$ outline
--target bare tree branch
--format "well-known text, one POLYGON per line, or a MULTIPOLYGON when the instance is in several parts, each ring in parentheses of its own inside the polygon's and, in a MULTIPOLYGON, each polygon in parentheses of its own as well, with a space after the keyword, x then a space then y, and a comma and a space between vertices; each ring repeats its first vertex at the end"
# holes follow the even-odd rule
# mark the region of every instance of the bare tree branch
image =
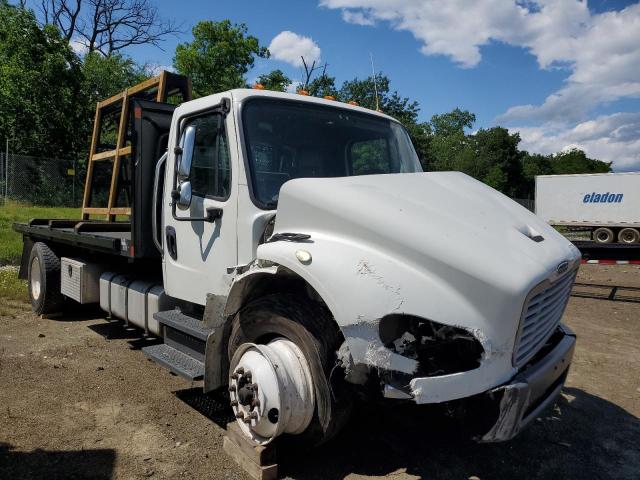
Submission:
POLYGON ((44 23, 56 25, 68 41, 78 37, 84 42, 89 52, 97 51, 106 56, 133 45, 148 44, 159 46, 167 35, 176 34, 182 32, 182 26, 172 21, 161 18, 157 9, 150 0, 41 0, 40 10, 44 23))

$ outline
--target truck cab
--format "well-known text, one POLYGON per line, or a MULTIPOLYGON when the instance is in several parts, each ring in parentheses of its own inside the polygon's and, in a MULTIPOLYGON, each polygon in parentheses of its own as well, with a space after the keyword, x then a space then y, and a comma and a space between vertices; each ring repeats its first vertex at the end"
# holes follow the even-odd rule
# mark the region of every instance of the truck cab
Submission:
MULTIPOLYGON (((385 401, 424 404, 467 403, 485 408, 477 415, 487 420, 477 438, 483 441, 509 440, 556 399, 564 383, 573 354, 575 336, 561 321, 580 260, 580 253, 555 230, 516 203, 482 183, 458 172, 424 172, 403 125, 385 114, 331 100, 260 90, 238 89, 186 102, 164 115, 166 127, 153 134, 166 143, 166 152, 145 175, 154 184, 147 192, 148 206, 132 215, 148 223, 144 234, 154 241, 156 260, 128 261, 125 274, 117 277, 120 263, 99 262, 100 306, 130 322, 142 311, 139 324, 165 341, 144 349, 147 356, 189 380, 203 380, 204 391, 228 388, 231 407, 245 436, 257 444, 266 444, 285 433, 315 444, 335 436, 348 417, 354 396, 385 401)), ((45 254, 89 260, 90 247, 68 248, 36 226, 20 228, 26 238, 23 271, 37 282, 47 261, 42 255, 35 273, 29 259, 45 254)), ((65 270, 52 264, 49 276, 64 284, 65 270)), ((154 155, 149 148, 140 150, 140 159, 154 155)))

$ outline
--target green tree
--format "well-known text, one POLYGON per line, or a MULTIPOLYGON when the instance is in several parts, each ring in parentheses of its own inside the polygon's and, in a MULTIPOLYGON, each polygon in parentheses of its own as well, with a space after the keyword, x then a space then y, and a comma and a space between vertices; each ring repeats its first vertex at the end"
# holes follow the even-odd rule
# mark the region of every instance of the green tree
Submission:
POLYGON ((331 96, 338 100, 339 94, 337 89, 335 85, 335 78, 327 75, 321 75, 311 81, 307 87, 309 94, 312 96, 320 97, 331 96))
POLYGON ((179 44, 176 49, 173 62, 174 66, 179 73, 189 76, 192 81, 194 96, 199 97, 230 89, 246 86, 245 74, 254 66, 255 57, 269 58, 268 48, 260 46, 259 40, 255 37, 247 34, 248 30, 245 24, 233 24, 228 20, 218 22, 210 21, 201 21, 192 30, 193 38, 191 42, 179 44))
POLYGON ((281 71, 281 70, 277 69, 272 71, 267 74, 263 74, 258 77, 257 83, 261 84, 268 90, 283 92, 292 84, 292 80, 288 77, 281 71))
POLYGON ((535 194, 535 177, 539 175, 548 175, 554 173, 549 156, 538 154, 530 154, 529 152, 523 151, 523 158, 522 162, 523 166, 524 185, 523 190, 523 197, 528 198, 533 198, 535 194))
POLYGON ((425 156, 428 160, 428 169, 441 171, 446 170, 461 170, 477 178, 484 175, 488 169, 481 167, 476 160, 471 140, 465 133, 465 129, 471 129, 475 121, 475 115, 467 111, 457 108, 452 111, 444 114, 437 114, 432 116, 427 129, 429 136, 428 149, 425 156))
POLYGON ((494 127, 489 129, 481 129, 471 137, 475 155, 475 160, 480 168, 475 172, 468 172, 491 186, 512 197, 519 197, 524 193, 523 152, 519 150, 520 137, 518 133, 510 134, 507 129, 500 127, 494 127))
POLYGON ((460 133, 464 133, 464 129, 471 129, 476 121, 476 116, 468 111, 457 108, 447 113, 433 115, 430 122, 432 130, 435 135, 441 135, 445 136, 460 133))
POLYGON ((607 173, 611 171, 611 162, 605 162, 587 157, 584 151, 575 148, 570 150, 561 152, 551 157, 550 161, 554 174, 567 174, 590 173, 607 173))
POLYGON ((9 5, 6 0, 0 0, 0 113, 0 138, 12 138, 12 150, 25 154, 68 158, 69 153, 76 151, 82 140, 73 134, 79 114, 77 107, 81 100, 81 67, 77 56, 72 52, 66 39, 62 38, 56 28, 50 25, 40 28, 32 12, 16 6, 9 5))

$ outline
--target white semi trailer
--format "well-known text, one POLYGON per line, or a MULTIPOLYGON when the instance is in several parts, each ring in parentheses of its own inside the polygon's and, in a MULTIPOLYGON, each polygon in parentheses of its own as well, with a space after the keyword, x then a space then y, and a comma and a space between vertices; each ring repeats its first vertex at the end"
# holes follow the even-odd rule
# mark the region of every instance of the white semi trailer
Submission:
POLYGON ((70 308, 70 299, 82 303, 99 303, 105 311, 162 339, 164 343, 143 349, 148 357, 189 380, 203 380, 204 392, 228 387, 231 407, 245 436, 256 443, 265 444, 284 433, 317 443, 337 433, 349 414, 353 396, 421 404, 466 404, 485 428, 477 433, 484 442, 510 439, 555 401, 565 381, 574 350, 575 336, 561 321, 580 260, 580 252, 544 221, 498 192, 459 172, 423 173, 408 134, 399 122, 382 113, 330 100, 240 88, 174 106, 133 101, 131 223, 36 219, 13 227, 25 237, 20 275, 29 279, 29 296, 37 314, 70 308))
POLYGON ((548 224, 589 231, 594 241, 603 244, 618 242, 625 244, 632 244, 640 242, 640 172, 623 173, 557 175, 536 176, 535 213, 548 224))

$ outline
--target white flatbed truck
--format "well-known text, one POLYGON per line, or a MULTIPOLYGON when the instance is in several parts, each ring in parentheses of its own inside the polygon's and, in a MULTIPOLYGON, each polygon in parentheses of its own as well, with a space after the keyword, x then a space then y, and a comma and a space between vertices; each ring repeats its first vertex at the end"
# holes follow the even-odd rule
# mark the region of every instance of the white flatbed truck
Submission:
POLYGON ((132 100, 132 135, 131 222, 106 222, 38 219, 13 227, 25 237, 20 276, 28 279, 31 304, 38 315, 73 307, 73 302, 98 303, 106 312, 164 340, 143 350, 148 357, 188 380, 202 380, 205 393, 226 387, 240 428, 250 441, 263 445, 285 433, 317 445, 335 435, 348 417, 353 397, 422 404, 463 403, 478 407, 486 428, 477 437, 482 441, 509 440, 558 398, 573 356, 575 336, 561 321, 581 257, 577 249, 545 222, 490 187, 458 172, 423 173, 406 131, 396 120, 382 113, 330 100, 242 88, 175 105, 132 100))

